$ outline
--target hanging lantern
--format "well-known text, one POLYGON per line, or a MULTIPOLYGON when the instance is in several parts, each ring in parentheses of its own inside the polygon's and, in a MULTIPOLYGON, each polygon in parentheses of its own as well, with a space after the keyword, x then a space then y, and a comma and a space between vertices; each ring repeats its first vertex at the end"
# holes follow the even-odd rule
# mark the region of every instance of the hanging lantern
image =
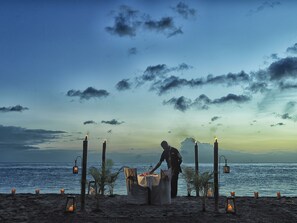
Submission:
POLYGON ((36 189, 35 192, 36 195, 39 195, 40 194, 40 190, 38 189, 36 189))
POLYGON ((61 190, 60 188, 60 193, 63 194, 65 193, 65 191, 63 187, 61 190))
POLYGON ((235 197, 235 192, 233 191, 229 193, 231 194, 230 195, 233 197, 235 197))
POLYGON ((225 159, 225 166, 223 168, 223 172, 226 173, 230 173, 230 166, 227 165, 227 159, 225 159))
POLYGON ((81 156, 77 156, 75 160, 75 163, 73 167, 73 174, 78 174, 79 169, 77 165, 77 159, 80 158, 81 158, 81 156))
POLYGON ((76 209, 76 197, 74 196, 67 196, 66 205, 65 211, 71 213, 73 213, 76 209))
POLYGON ((73 166, 73 174, 78 174, 78 166, 73 166))
POLYGON ((236 210, 235 197, 227 197, 226 204, 226 208, 225 206, 226 212, 227 213, 236 214, 236 210))
POLYGON ((281 193, 279 192, 277 192, 277 199, 281 199, 281 193))

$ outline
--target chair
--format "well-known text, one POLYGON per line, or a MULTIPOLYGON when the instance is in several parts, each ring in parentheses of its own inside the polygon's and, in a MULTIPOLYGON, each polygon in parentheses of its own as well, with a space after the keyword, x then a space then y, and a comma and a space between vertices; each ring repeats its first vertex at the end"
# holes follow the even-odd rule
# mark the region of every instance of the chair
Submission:
POLYGON ((140 186, 138 183, 137 176, 137 169, 135 168, 124 168, 124 172, 126 180, 127 194, 128 195, 127 202, 129 204, 148 204, 148 188, 140 186))
POLYGON ((171 204, 171 178, 172 172, 171 174, 171 169, 167 170, 161 170, 160 176, 160 180, 159 185, 155 186, 152 187, 151 198, 151 203, 157 205, 171 204))

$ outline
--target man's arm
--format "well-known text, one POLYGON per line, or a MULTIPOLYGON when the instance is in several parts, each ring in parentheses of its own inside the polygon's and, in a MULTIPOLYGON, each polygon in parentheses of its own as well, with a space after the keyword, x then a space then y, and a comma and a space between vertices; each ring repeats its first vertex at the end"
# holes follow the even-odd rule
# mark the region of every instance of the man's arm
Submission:
POLYGON ((150 172, 151 175, 155 170, 159 168, 162 162, 160 160, 156 165, 150 172))

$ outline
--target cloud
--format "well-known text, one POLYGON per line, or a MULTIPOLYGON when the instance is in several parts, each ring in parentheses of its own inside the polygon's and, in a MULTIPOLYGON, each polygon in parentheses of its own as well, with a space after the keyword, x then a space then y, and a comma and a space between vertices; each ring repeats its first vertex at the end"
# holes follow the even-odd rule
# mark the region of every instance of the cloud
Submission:
POLYGON ((297 43, 296 43, 292 46, 287 48, 286 52, 289 53, 297 54, 297 43))
POLYGON ((92 120, 87 120, 89 121, 85 121, 83 124, 85 125, 90 124, 98 124, 96 122, 92 120))
POLYGON ((128 52, 129 55, 136 55, 138 52, 136 47, 133 47, 129 49, 128 52))
POLYGON ((216 116, 215 116, 211 118, 212 123, 213 122, 221 118, 222 117, 216 116))
POLYGON ((164 30, 173 29, 175 28, 174 24, 173 19, 172 17, 163 17, 158 21, 149 19, 144 23, 145 27, 151 30, 153 30, 159 32, 163 32, 164 30))
POLYGON ((184 96, 180 96, 182 97, 176 98, 174 97, 167 101, 164 101, 163 104, 165 105, 169 104, 174 106, 174 108, 178 110, 183 112, 187 110, 191 107, 192 102, 191 100, 184 97, 184 96))
POLYGON ((169 72, 169 70, 165 64, 157 64, 159 65, 149 66, 147 67, 143 74, 138 80, 143 81, 152 81, 159 77, 161 77, 165 74, 169 72))
POLYGON ((109 26, 105 27, 105 30, 111 34, 120 36, 121 37, 126 36, 130 36, 131 37, 136 36, 136 32, 138 27, 140 26, 142 22, 138 19, 138 11, 132 9, 128 6, 124 5, 120 7, 120 11, 119 12, 115 17, 113 26, 109 26))
MULTIPOLYGON (((182 30, 174 25, 174 21, 172 17, 168 16, 169 17, 164 17, 159 20, 152 19, 148 14, 141 13, 137 10, 135 10, 128 6, 122 5, 119 9, 118 13, 114 18, 114 22, 112 26, 105 27, 105 31, 113 35, 116 35, 120 37, 126 37, 124 36, 132 37, 136 36, 138 31, 142 28, 144 28, 147 30, 156 32, 161 33, 167 35, 168 38, 174 36, 178 34, 183 34, 182 30)), ((131 54, 135 54, 136 53, 135 49, 132 49, 131 54)))
POLYGON ((251 100, 251 98, 250 97, 246 95, 242 95, 228 94, 229 95, 216 99, 215 99, 210 103, 213 104, 221 104, 229 102, 243 103, 251 100))
POLYGON ((208 109, 210 105, 216 104, 217 105, 229 103, 231 102, 236 103, 244 103, 250 101, 251 99, 249 96, 245 95, 241 95, 229 94, 226 96, 212 100, 207 97, 206 95, 202 94, 193 101, 190 99, 183 96, 182 96, 178 98, 174 97, 166 101, 162 101, 164 105, 174 105, 174 108, 183 112, 184 112, 190 108, 193 107, 199 108, 197 109, 202 110, 206 110, 208 109))
POLYGON ((267 8, 274 8, 276 6, 282 4, 278 1, 264 1, 266 2, 262 2, 262 4, 255 9, 254 10, 250 10, 247 14, 247 16, 252 16, 252 15, 260 12, 267 8))
POLYGON ((283 123, 275 123, 277 124, 272 124, 269 126, 273 127, 278 126, 282 126, 286 124, 283 123))
POLYGON ((129 90, 130 89, 132 84, 129 82, 129 79, 124 79, 120 81, 116 84, 116 89, 119 91, 129 90))
POLYGON ((169 38, 179 34, 183 34, 183 32, 181 28, 179 28, 175 30, 167 35, 167 38, 169 38))
MULTIPOLYGON (((193 79, 188 79, 190 80, 180 78, 176 76, 171 76, 155 82, 152 85, 151 90, 155 90, 157 91, 159 95, 161 95, 171 90, 186 86, 193 87, 197 87, 205 85, 210 85, 210 84, 214 85, 217 84, 229 86, 236 85, 243 83, 248 83, 250 80, 250 76, 243 71, 240 71, 242 72, 236 74, 232 73, 228 73, 227 75, 220 75, 218 76, 208 75, 206 79, 201 78, 193 79)), ((168 69, 171 70, 180 70, 177 68, 171 68, 173 69, 168 69)))
POLYGON ((37 145, 45 143, 48 143, 60 138, 66 132, 62 131, 55 131, 39 129, 28 129, 19 127, 11 126, 6 126, 0 125, 0 150, 23 150, 40 149, 37 145))
POLYGON ((119 125, 124 123, 124 121, 120 122, 115 119, 111 119, 113 120, 107 121, 102 120, 101 123, 112 125, 119 125))
POLYGON ((295 111, 295 109, 297 102, 294 101, 291 101, 287 102, 287 103, 284 110, 286 113, 290 113, 295 111))
POLYGON ((279 83, 279 87, 281 90, 292 89, 296 89, 297 87, 297 83, 282 82, 279 83))
POLYGON ((171 8, 175 11, 185 19, 188 19, 188 17, 194 17, 196 13, 196 10, 192 8, 189 8, 189 6, 182 2, 179 2, 176 6, 176 7, 171 8))
POLYGON ((267 71, 270 76, 270 79, 274 81, 283 80, 281 79, 290 78, 297 78, 297 57, 286 57, 274 62, 268 67, 267 71))
POLYGON ((268 90, 268 84, 264 82, 252 82, 246 89, 254 93, 258 93, 259 92, 263 93, 268 90))
POLYGON ((20 105, 15 105, 17 106, 4 107, 0 107, 0 112, 21 112, 25 110, 30 110, 26 107, 24 107, 20 105))
POLYGON ((82 101, 83 99, 88 100, 92 98, 99 98, 106 97, 110 94, 105 90, 98 90, 92 87, 88 87, 87 89, 82 92, 79 90, 69 90, 66 95, 70 97, 79 97, 82 101))

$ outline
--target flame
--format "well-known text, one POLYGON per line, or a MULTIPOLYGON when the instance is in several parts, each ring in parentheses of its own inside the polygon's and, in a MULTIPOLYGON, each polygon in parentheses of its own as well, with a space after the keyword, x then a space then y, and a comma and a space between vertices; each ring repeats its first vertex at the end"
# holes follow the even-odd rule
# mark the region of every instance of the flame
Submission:
POLYGON ((233 208, 231 204, 228 204, 227 211, 233 211, 233 208))

